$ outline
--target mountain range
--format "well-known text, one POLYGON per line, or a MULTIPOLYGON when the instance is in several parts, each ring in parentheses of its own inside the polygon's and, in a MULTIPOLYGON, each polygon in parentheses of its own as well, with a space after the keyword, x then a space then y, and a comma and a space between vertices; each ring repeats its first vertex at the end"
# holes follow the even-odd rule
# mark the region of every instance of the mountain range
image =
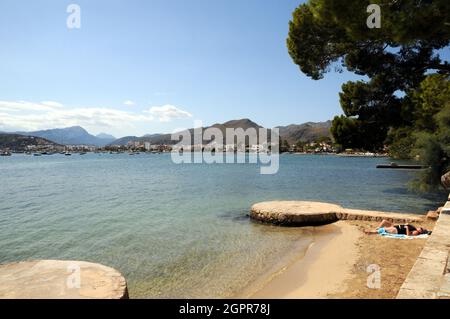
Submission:
POLYGON ((83 128, 79 126, 72 126, 74 127, 52 129, 36 131, 26 132, 16 132, 16 134, 40 137, 54 142, 58 144, 67 145, 91 145, 103 147, 117 139, 114 136, 103 133, 101 133, 95 136, 90 134, 83 128))
MULTIPOLYGON (((313 142, 322 137, 327 137, 331 138, 330 127, 331 129, 331 121, 324 122, 310 122, 298 125, 297 124, 293 124, 286 126, 278 126, 281 139, 286 140, 291 144, 296 143, 299 141, 304 142, 313 142)), ((129 141, 143 142, 141 143, 148 142, 151 144, 165 144, 170 145, 178 142, 171 139, 171 134, 153 134, 151 135, 146 135, 141 137, 129 136, 118 139, 110 143, 110 145, 126 145, 129 141)), ((223 123, 217 123, 208 127, 204 127, 203 130, 212 127, 217 128, 221 131, 223 136, 226 137, 226 128, 241 128, 245 130, 249 128, 254 128, 257 130, 263 127, 249 119, 241 119, 237 120, 233 120, 223 123)), ((189 133, 193 136, 193 129, 189 129, 189 133)), ((175 134, 182 134, 184 131, 181 131, 175 134)))
MULTIPOLYGON (((14 132, 17 135, 38 137, 62 145, 92 145, 100 147, 108 145, 126 145, 129 141, 148 142, 152 144, 174 144, 178 142, 171 139, 171 134, 150 134, 139 137, 137 136, 127 136, 117 139, 111 135, 103 133, 96 135, 92 135, 83 128, 79 126, 72 127, 26 132, 14 132)), ((310 122, 302 124, 293 124, 286 126, 278 126, 281 139, 286 140, 291 144, 295 143, 299 141, 306 142, 312 142, 321 137, 331 137, 330 129, 331 125, 331 121, 325 122, 310 122)), ((222 133, 225 138, 226 128, 241 128, 245 130, 249 128, 255 128, 256 130, 263 127, 249 119, 241 119, 237 120, 233 120, 223 123, 217 123, 208 127, 218 128, 222 133)), ((189 129, 192 137, 194 129, 189 129)), ((5 133, 4 135, 13 135, 5 133)))
MULTIPOLYGON (((168 145, 175 144, 178 142, 171 139, 172 134, 153 134, 140 137, 132 136, 128 136, 117 140, 111 143, 111 145, 125 145, 131 141, 135 141, 143 143, 148 142, 151 144, 164 144, 168 145)), ((218 123, 208 127, 204 127, 203 129, 208 129, 206 128, 212 127, 220 129, 224 137, 225 137, 226 128, 242 128, 245 130, 251 127, 257 129, 261 126, 248 119, 241 119, 239 120, 234 120, 223 123, 222 124, 218 123)), ((192 137, 194 134, 194 129, 192 128, 188 130, 192 137)), ((181 131, 174 134, 181 134, 186 131, 181 131)))
POLYGON ((303 142, 312 142, 316 140, 321 137, 327 137, 332 138, 330 130, 332 122, 330 120, 325 122, 309 122, 299 125, 293 124, 286 126, 278 126, 280 135, 283 140, 287 140, 291 145, 300 141, 303 142))

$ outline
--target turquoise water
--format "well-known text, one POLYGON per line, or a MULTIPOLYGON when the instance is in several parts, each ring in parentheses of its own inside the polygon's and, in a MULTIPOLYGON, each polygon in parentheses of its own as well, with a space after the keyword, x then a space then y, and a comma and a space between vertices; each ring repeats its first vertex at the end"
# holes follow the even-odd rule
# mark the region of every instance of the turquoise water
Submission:
POLYGON ((142 154, 134 156, 123 154, 88 154, 83 156, 75 155, 69 157, 58 155, 36 157, 23 155, 0 158, 0 263, 32 259, 65 259, 93 261, 114 267, 122 272, 128 280, 131 297, 223 297, 232 296, 265 272, 290 251, 300 246, 306 248, 314 238, 312 229, 279 228, 251 222, 246 216, 252 203, 269 200, 312 200, 336 203, 346 207, 377 210, 422 213, 441 204, 446 196, 419 196, 408 191, 407 184, 413 172, 375 169, 375 165, 386 160, 371 158, 352 158, 332 156, 282 155, 280 159, 280 169, 277 175, 259 175, 259 166, 252 164, 172 164, 169 154, 142 154))

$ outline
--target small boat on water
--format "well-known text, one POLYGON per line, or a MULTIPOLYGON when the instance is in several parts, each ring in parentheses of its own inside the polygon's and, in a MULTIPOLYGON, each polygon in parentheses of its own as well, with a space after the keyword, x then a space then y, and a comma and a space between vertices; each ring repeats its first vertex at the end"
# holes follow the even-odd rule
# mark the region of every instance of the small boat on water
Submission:
POLYGON ((73 155, 69 152, 65 152, 64 155, 66 156, 70 156, 73 155))
POLYGON ((80 152, 79 155, 85 155, 87 153, 85 152, 80 152))
POLYGON ((4 152, 0 152, 0 156, 11 156, 12 155, 11 152, 7 151, 2 151, 4 152))
POLYGON ((43 154, 39 153, 34 153, 33 156, 40 156, 43 154))
POLYGON ((388 164, 380 164, 376 166, 376 168, 387 169, 422 169, 427 168, 427 166, 421 165, 415 165, 399 164, 392 162, 388 164))

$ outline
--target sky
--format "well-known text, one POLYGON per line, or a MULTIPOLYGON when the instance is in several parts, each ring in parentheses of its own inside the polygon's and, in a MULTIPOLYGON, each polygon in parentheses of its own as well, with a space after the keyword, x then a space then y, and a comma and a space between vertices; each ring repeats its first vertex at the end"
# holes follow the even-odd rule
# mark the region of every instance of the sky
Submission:
POLYGON ((294 10, 302 0, 123 0, 42 0, 36 1, 14 0, 1 0, 0 5, 0 131, 35 130, 80 125, 93 134, 104 132, 118 136, 173 132, 178 129, 192 127, 199 123, 210 125, 240 118, 248 118, 265 127, 329 120, 341 113, 338 96, 342 83, 359 78, 351 73, 329 73, 319 82, 304 76, 291 60, 286 47, 289 21, 294 10), (80 28, 68 28, 67 19, 73 16, 66 11, 72 2, 80 7, 80 28))

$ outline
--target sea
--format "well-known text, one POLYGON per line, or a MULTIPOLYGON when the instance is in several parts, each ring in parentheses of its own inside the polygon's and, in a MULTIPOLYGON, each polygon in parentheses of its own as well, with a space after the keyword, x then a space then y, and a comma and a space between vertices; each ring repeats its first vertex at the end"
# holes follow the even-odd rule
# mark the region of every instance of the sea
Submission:
POLYGON ((274 200, 302 200, 328 202, 352 208, 422 214, 441 205, 446 199, 445 194, 416 194, 408 188, 417 171, 376 169, 377 164, 390 162, 388 158, 346 157, 330 155, 281 154, 279 171, 272 175, 260 175, 260 166, 254 163, 214 164, 175 164, 169 154, 140 153, 133 156, 122 154, 89 153, 85 155, 66 156, 59 154, 39 157, 21 154, 0 158, 0 263, 40 259, 84 260, 103 264, 119 270, 126 277, 131 298, 223 298, 235 296, 266 274, 284 258, 300 251, 305 252, 314 240, 315 233, 313 228, 278 227, 252 222, 248 216, 251 205, 256 202, 274 200))

